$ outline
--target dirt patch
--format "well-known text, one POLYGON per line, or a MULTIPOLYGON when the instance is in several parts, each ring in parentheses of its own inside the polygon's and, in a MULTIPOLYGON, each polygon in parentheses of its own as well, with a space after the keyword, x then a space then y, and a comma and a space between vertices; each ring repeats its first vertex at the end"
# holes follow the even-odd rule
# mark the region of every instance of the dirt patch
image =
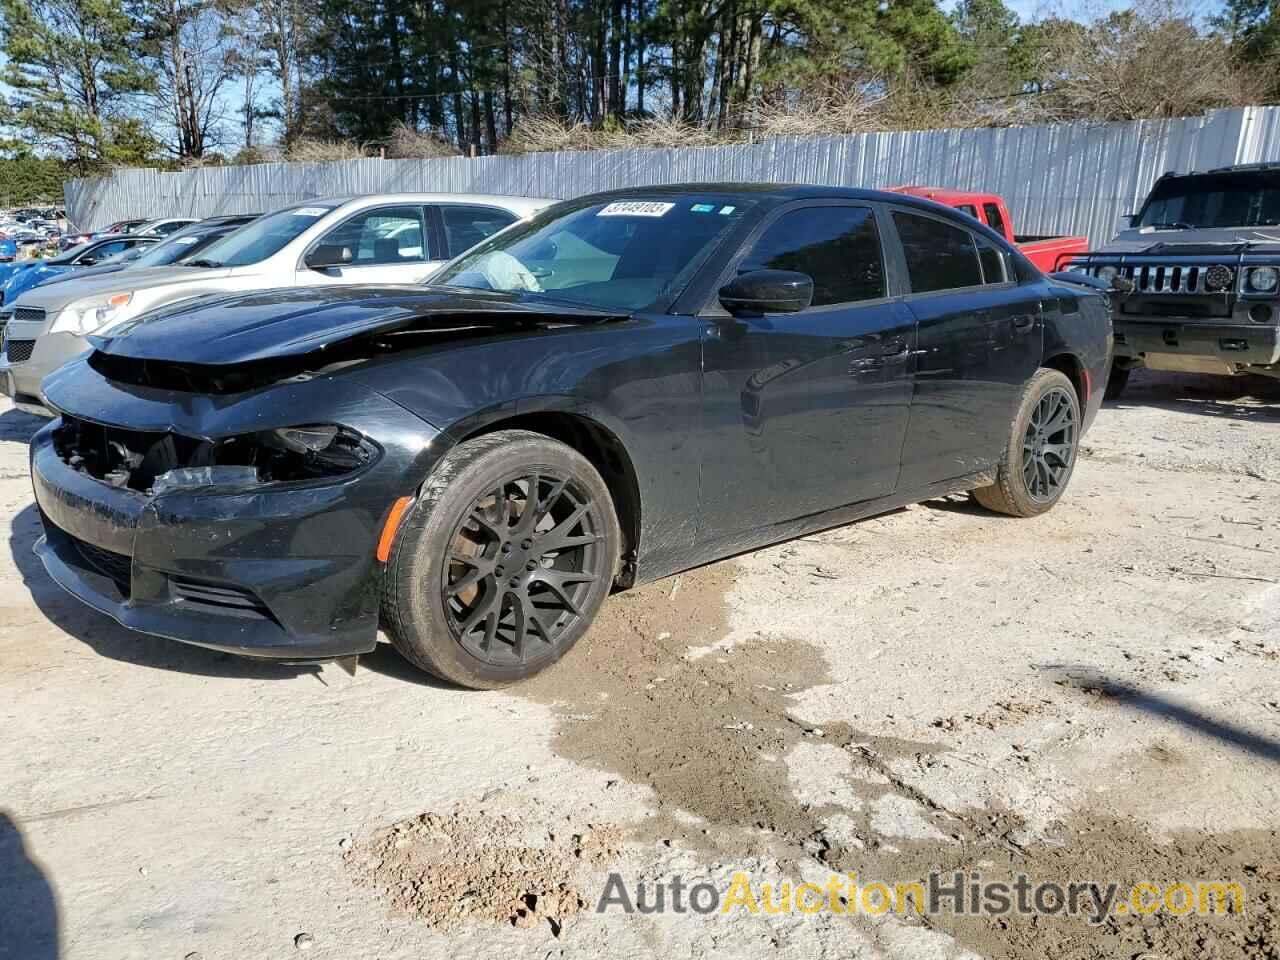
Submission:
POLYGON ((990 708, 978 714, 965 714, 960 719, 952 716, 935 719, 930 725, 936 728, 949 731, 957 729, 965 722, 994 731, 998 728, 1009 725, 1018 724, 1029 718, 1043 714, 1052 707, 1052 702, 1045 700, 1027 702, 1011 699, 1006 701, 998 701, 990 708))
MULTIPOLYGON (((892 883, 924 880, 927 874, 980 871, 985 880, 1116 881, 1125 889, 1138 882, 1240 881, 1248 893, 1246 914, 1217 917, 1112 915, 1095 926, 1084 916, 971 916, 943 913, 922 921, 987 957, 1077 960, 1150 955, 1157 960, 1194 956, 1224 960, 1274 958, 1277 940, 1274 889, 1280 864, 1280 841, 1274 832, 1184 833, 1160 843, 1133 820, 1085 813, 1057 825, 1049 841, 1027 829, 1023 819, 1005 810, 945 810, 901 775, 903 767, 925 770, 946 759, 944 746, 863 734, 842 722, 811 724, 789 715, 792 694, 829 681, 822 653, 805 643, 762 635, 726 641, 724 598, 739 573, 734 563, 723 563, 614 597, 584 643, 556 669, 515 691, 550 704, 561 714, 555 748, 564 757, 652 787, 659 815, 631 831, 636 840, 678 842, 721 860, 763 856, 775 857, 781 871, 798 876, 802 862, 892 883)), ((1049 713, 1050 701, 1006 699, 952 722, 994 730, 1049 713)), ((1108 701, 1110 691, 1099 685, 1097 697, 1108 701)))
POLYGON ((679 840, 696 848, 739 856, 766 853, 805 856, 803 848, 821 831, 825 803, 795 794, 786 758, 798 744, 861 744, 884 759, 940 749, 935 746, 856 733, 844 722, 819 727, 799 721, 788 713, 792 695, 829 680, 825 659, 816 647, 793 640, 757 635, 723 646, 728 629, 724 598, 738 576, 738 565, 726 561, 610 598, 589 635, 558 667, 512 691, 552 705, 560 716, 554 748, 563 757, 651 787, 659 815, 644 826, 642 839, 679 840))
POLYGON ((468 922, 505 923, 520 927, 533 927, 547 922, 555 935, 587 903, 579 892, 584 882, 618 855, 621 832, 614 826, 591 825, 581 832, 563 836, 506 816, 428 813, 381 829, 368 840, 352 846, 343 856, 358 882, 378 889, 398 912, 419 918, 436 928, 448 930, 468 922))
POLYGON ((1277 900, 1280 882, 1280 834, 1274 831, 1180 832, 1160 843, 1133 821, 1101 814, 1082 814, 1060 824, 1051 842, 1023 843, 1020 819, 1006 812, 972 811, 959 818, 951 844, 899 842, 892 854, 873 850, 845 852, 833 866, 842 872, 855 872, 864 884, 878 879, 891 883, 924 882, 928 873, 980 872, 983 881, 1014 882, 1021 873, 1033 884, 1093 881, 1120 883, 1119 900, 1127 900, 1133 884, 1149 882, 1165 886, 1177 883, 1239 882, 1245 890, 1244 910, 1216 916, 1177 915, 1164 910, 1140 917, 1127 908, 1093 925, 1087 916, 1054 915, 964 916, 946 911, 926 918, 929 926, 947 933, 986 958, 1054 958, 1058 960, 1096 960, 1102 958, 1265 960, 1280 959, 1280 917, 1277 900))

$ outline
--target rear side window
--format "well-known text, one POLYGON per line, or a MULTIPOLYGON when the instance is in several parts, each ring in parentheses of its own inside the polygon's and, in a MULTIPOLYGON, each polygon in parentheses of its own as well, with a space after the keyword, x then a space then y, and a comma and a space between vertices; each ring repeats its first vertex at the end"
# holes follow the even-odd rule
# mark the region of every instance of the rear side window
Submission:
POLYGON ((973 236, 966 230, 932 218, 895 211, 893 216, 902 244, 912 291, 918 293, 982 285, 983 280, 973 236))
POLYGON ((978 252, 983 274, 983 281, 987 284, 998 284, 1006 281, 1005 259, 1001 251, 983 237, 976 237, 978 252))
POLYGON ((983 208, 988 225, 995 231, 1005 237, 1009 236, 1007 229, 998 205, 994 203, 984 203, 983 208))
POLYGON ((975 219, 978 219, 977 210, 973 205, 963 204, 955 208, 975 219))
POLYGON ((442 205, 440 209, 450 257, 459 255, 515 221, 515 215, 507 211, 489 207, 458 205, 442 205))
POLYGON ((787 212, 765 230, 738 267, 740 273, 763 269, 791 270, 806 274, 814 280, 813 307, 881 298, 886 295, 885 274, 880 240, 873 211, 865 207, 819 206, 787 212))

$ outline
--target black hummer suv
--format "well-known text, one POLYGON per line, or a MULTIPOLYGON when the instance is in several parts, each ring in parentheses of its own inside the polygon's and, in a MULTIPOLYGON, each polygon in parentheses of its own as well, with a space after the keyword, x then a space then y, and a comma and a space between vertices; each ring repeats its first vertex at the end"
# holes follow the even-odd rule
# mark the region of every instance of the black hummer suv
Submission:
POLYGON ((1112 283, 1115 344, 1107 397, 1114 400, 1123 390, 1132 369, 1143 365, 1153 369, 1229 375, 1256 373, 1280 378, 1280 162, 1234 166, 1186 174, 1167 173, 1160 177, 1129 226, 1109 244, 1074 261, 1071 268, 1112 283))

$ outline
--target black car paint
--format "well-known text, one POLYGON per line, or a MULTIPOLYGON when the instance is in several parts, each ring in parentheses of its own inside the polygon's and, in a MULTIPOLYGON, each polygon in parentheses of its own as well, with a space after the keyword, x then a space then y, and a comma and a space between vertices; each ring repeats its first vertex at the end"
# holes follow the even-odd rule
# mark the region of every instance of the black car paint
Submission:
POLYGON ((645 310, 624 315, 558 304, 546 298, 439 288, 323 287, 207 300, 95 342, 100 356, 209 375, 228 369, 262 368, 262 384, 237 392, 198 392, 109 380, 83 359, 46 378, 45 395, 63 413, 97 423, 212 438, 309 423, 340 423, 373 438, 383 451, 374 464, 339 480, 170 491, 156 495, 112 488, 74 471, 52 449, 56 420, 31 442, 32 476, 48 535, 38 549, 54 579, 88 603, 138 630, 238 653, 298 660, 367 652, 375 644, 381 569, 374 556, 378 536, 395 498, 414 495, 445 451, 476 433, 512 424, 586 436, 619 505, 628 547, 623 584, 644 582, 761 545, 991 480, 1023 385, 1042 362, 1062 366, 1082 387, 1085 427, 1097 413, 1109 348, 1109 320, 1100 294, 1045 278, 991 231, 929 201, 848 188, 714 186, 621 191, 602 197, 663 197, 751 191, 754 208, 707 256, 686 285, 645 310), (814 202, 875 205, 888 247, 889 296, 882 301, 755 317, 732 317, 715 298, 749 239, 777 210, 814 202), (926 295, 911 295, 886 211, 892 207, 924 211, 982 235, 1012 256, 1021 282, 926 295), (266 614, 197 606, 175 593, 174 578, 252 590, 266 614), (129 597, 90 564, 71 538, 132 558, 129 597))

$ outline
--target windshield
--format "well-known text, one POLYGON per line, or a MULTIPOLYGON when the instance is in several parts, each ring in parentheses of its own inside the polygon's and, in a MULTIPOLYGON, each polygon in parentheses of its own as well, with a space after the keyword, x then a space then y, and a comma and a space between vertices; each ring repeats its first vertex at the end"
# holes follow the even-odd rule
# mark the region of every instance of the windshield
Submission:
POLYGON ((1172 177, 1157 183, 1134 226, 1175 229, 1269 226, 1280 224, 1280 170, 1270 170, 1172 177))
POLYGON ((284 209, 255 220, 207 247, 191 265, 234 267, 255 264, 275 254, 317 222, 321 218, 337 207, 337 203, 311 202, 304 205, 284 209))
POLYGON ((73 262, 82 253, 88 250, 93 241, 86 241, 86 242, 75 246, 56 256, 46 260, 45 263, 50 264, 68 264, 73 262))
POLYGON ((97 262, 94 266, 107 266, 136 261, 141 255, 144 248, 140 247, 136 247, 132 249, 127 250, 105 257, 97 262))
POLYGON ((732 195, 685 195, 596 202, 567 209, 563 207, 501 232, 433 275, 430 282, 476 289, 545 294, 548 298, 587 305, 639 309, 652 303, 691 271, 704 254, 753 203, 732 195))
POLYGON ((138 267, 150 267, 174 264, 193 256, 230 232, 230 229, 221 231, 207 231, 192 233, 179 233, 153 246, 136 258, 134 265, 138 267))

